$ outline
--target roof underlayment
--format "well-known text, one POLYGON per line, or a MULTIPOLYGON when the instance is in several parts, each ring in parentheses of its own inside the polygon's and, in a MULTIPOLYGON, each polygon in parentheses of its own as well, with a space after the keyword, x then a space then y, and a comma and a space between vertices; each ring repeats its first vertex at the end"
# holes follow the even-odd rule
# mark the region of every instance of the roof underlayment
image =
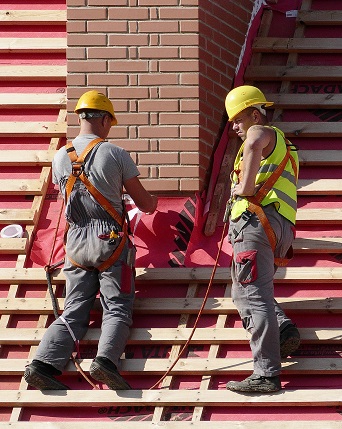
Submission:
MULTIPOLYGON (((342 426, 342 330, 341 326, 342 296, 341 286, 342 160, 341 133, 342 75, 341 42, 342 2, 329 0, 282 0, 263 11, 262 20, 242 77, 244 82, 258 85, 275 103, 273 120, 299 149, 300 162, 299 203, 295 256, 288 267, 276 273, 275 296, 301 331, 302 345, 295 355, 283 361, 282 391, 267 395, 243 395, 225 390, 226 381, 240 379, 252 372, 252 359, 247 337, 230 297, 230 276, 228 267, 232 252, 225 239, 212 289, 190 345, 170 374, 155 388, 151 389, 173 363, 190 334, 207 288, 222 232, 222 220, 218 220, 215 234, 208 236, 203 235, 203 203, 194 197, 162 197, 155 216, 133 217, 137 250, 137 291, 132 332, 120 370, 135 390, 114 392, 99 384, 96 390, 79 374, 71 361, 61 379, 73 390, 44 393, 30 389, 22 378, 25 365, 30 361, 45 330, 54 317, 43 266, 60 261, 63 256, 62 235, 64 230, 62 199, 50 181, 52 157, 58 147, 65 143, 66 123, 66 6, 64 1, 30 1, 30 14, 25 2, 4 0, 0 6, 0 228, 17 223, 24 228, 23 238, 0 238, 0 427, 35 429, 45 428, 79 429, 89 422, 94 429, 122 427, 123 421, 126 429, 163 427, 175 429, 234 428, 252 428, 271 429, 279 420, 284 428, 334 429, 342 426)), ((98 304, 94 309, 90 329, 81 344, 81 366, 87 372, 96 352, 101 316, 98 304)), ((63 308, 64 277, 58 268, 53 274, 53 285, 59 308, 63 308)), ((226 132, 221 138, 221 151, 227 151, 230 136, 226 132)))

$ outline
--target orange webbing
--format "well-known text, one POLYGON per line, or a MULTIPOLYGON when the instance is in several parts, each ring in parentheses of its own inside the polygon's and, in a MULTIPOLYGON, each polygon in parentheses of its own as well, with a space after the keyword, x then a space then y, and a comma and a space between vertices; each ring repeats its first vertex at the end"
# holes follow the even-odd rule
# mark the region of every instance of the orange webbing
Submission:
MULTIPOLYGON (((96 188, 89 180, 84 173, 82 166, 86 157, 97 144, 104 140, 99 138, 90 142, 80 156, 77 156, 77 154, 71 143, 66 144, 66 149, 73 166, 73 171, 67 180, 65 191, 66 202, 69 197, 77 178, 81 180, 94 198, 112 217, 120 226, 122 230, 122 236, 119 244, 107 261, 103 262, 97 269, 103 271, 113 265, 120 255, 123 249, 127 239, 127 232, 128 228, 124 213, 121 217, 112 205, 96 188), (74 171, 75 167, 77 171, 74 171)), ((87 269, 87 268, 76 263, 76 262, 69 258, 72 263, 80 268, 87 269)))
MULTIPOLYGON (((287 152, 281 163, 280 163, 276 169, 272 174, 262 185, 254 196, 246 197, 249 202, 248 209, 250 212, 255 213, 258 217, 264 229, 274 254, 276 245, 276 237, 273 229, 261 205, 262 200, 264 199, 267 194, 272 188, 282 173, 289 159, 290 159, 296 178, 297 176, 297 167, 295 162, 293 158, 290 153, 290 147, 291 146, 287 145, 287 152)), ((275 265, 280 266, 286 266, 291 258, 284 257, 286 258, 275 258, 274 261, 275 265)), ((291 247, 289 250, 291 254, 291 247)))

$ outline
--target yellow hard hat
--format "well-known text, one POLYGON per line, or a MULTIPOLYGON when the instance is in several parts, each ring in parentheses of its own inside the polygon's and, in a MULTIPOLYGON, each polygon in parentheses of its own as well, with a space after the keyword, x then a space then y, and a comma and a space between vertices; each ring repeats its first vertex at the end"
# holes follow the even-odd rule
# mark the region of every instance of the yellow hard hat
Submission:
POLYGON ((84 109, 99 110, 108 112, 112 117, 112 121, 111 123, 113 127, 117 124, 117 120, 115 114, 112 102, 102 93, 95 90, 91 90, 86 92, 80 97, 74 110, 74 112, 78 113, 78 111, 84 109))
POLYGON ((264 94, 256 87, 247 85, 243 85, 235 88, 228 93, 226 97, 225 104, 226 109, 228 116, 229 121, 233 120, 235 116, 245 109, 252 106, 257 106, 266 107, 271 106, 275 103, 267 101, 264 94))

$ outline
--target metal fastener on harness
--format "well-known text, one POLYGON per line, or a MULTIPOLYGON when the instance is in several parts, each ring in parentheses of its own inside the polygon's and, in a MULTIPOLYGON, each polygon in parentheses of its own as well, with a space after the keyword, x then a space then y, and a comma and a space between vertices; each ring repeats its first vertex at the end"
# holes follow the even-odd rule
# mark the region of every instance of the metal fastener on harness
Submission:
POLYGON ((76 177, 78 177, 82 174, 84 170, 84 166, 83 162, 81 163, 77 162, 73 162, 72 165, 72 175, 76 177))

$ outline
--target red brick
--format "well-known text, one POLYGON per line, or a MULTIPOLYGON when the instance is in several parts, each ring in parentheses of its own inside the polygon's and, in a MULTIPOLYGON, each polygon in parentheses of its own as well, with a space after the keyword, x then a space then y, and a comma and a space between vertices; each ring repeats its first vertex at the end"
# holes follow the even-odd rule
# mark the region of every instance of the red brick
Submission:
POLYGON ((147 61, 137 60, 125 60, 127 61, 121 60, 123 61, 109 61, 108 64, 108 71, 111 72, 121 72, 125 71, 130 72, 147 72, 148 70, 148 63, 147 61))
POLYGON ((126 87, 128 84, 127 79, 127 75, 116 75, 104 73, 101 74, 97 73, 93 73, 88 75, 88 85, 93 86, 102 86, 106 87, 111 86, 117 86, 126 87))
POLYGON ((177 33, 179 30, 179 22, 177 21, 163 21, 154 20, 150 21, 142 21, 138 22, 138 31, 142 33, 177 33))
POLYGON ((141 7, 139 4, 139 7, 117 7, 109 8, 108 11, 108 19, 111 20, 128 20, 138 21, 145 20, 149 19, 149 9, 144 7, 141 7))
POLYGON ((87 51, 87 57, 90 59, 112 59, 114 58, 119 59, 123 59, 127 58, 127 48, 123 47, 118 48, 114 47, 90 47, 87 51))
POLYGON ((190 179, 192 178, 184 179, 181 178, 180 181, 180 191, 187 192, 195 192, 203 189, 203 180, 201 180, 196 178, 190 179))
POLYGON ((154 99, 152 100, 139 100, 138 105, 139 111, 143 111, 148 112, 154 111, 158 112, 165 111, 169 112, 173 111, 174 112, 178 111, 178 100, 158 100, 154 99))
POLYGON ((79 47, 72 48, 70 46, 67 50, 67 58, 68 60, 77 59, 86 59, 86 49, 84 48, 77 48, 79 47))
POLYGON ((178 73, 150 73, 146 74, 142 74, 138 76, 138 84, 144 86, 144 85, 149 86, 153 86, 158 85, 156 86, 171 85, 177 85, 178 83, 178 73))
POLYGON ((87 7, 83 8, 79 7, 81 8, 68 8, 67 11, 67 20, 93 20, 106 19, 107 17, 107 9, 103 7, 97 7, 99 8, 93 7, 87 7))
POLYGON ((190 151, 197 152, 199 149, 199 143, 198 139, 176 139, 178 140, 170 139, 166 139, 162 138, 159 142, 159 150, 162 151, 170 151, 171 149, 175 151, 190 151))
POLYGON ((179 179, 162 179, 158 178, 158 180, 150 179, 142 179, 141 181, 143 185, 148 191, 153 192, 176 192, 180 190, 179 183, 179 179))
POLYGON ((87 24, 87 32, 108 33, 120 33, 127 32, 128 27, 127 22, 123 21, 113 21, 108 20, 104 21, 88 21, 87 24))
POLYGON ((145 34, 114 34, 109 34, 108 36, 109 42, 109 46, 147 46, 148 44, 148 36, 145 34))
POLYGON ((182 71, 186 72, 187 71, 198 72, 199 70, 199 64, 197 60, 174 60, 170 61, 162 60, 159 63, 159 70, 162 72, 170 72, 177 71, 182 72, 182 71))
POLYGON ((139 138, 178 138, 179 136, 179 132, 178 127, 165 127, 160 126, 158 127, 143 126, 139 127, 138 132, 139 138))
POLYGON ((199 15, 197 7, 176 7, 178 8, 161 7, 160 10, 159 16, 161 20, 177 19, 181 22, 191 19, 195 20, 196 22, 198 19, 198 15, 199 15))
POLYGON ((161 46, 159 47, 140 47, 139 50, 139 57, 142 58, 179 58, 178 48, 176 47, 165 47, 161 46))
POLYGON ((194 125, 198 124, 199 120, 199 113, 183 113, 185 112, 179 113, 173 113, 167 112, 169 113, 160 113, 159 118, 159 123, 162 125, 168 125, 172 124, 177 125, 184 125, 182 124, 189 125, 194 125))
POLYGON ((194 46, 198 46, 199 42, 199 36, 196 34, 193 35, 189 34, 161 34, 160 39, 160 44, 163 46, 194 46))
POLYGON ((163 98, 172 98, 176 99, 187 98, 197 98, 199 95, 199 88, 196 86, 191 87, 191 86, 178 86, 174 87, 161 87, 160 90, 160 97, 163 98))
POLYGON ((178 154, 175 152, 165 153, 167 152, 159 153, 155 153, 152 152, 148 153, 142 153, 138 155, 138 159, 139 165, 144 164, 154 164, 158 165, 165 164, 177 164, 179 160, 178 159, 178 154))
POLYGON ((68 47, 69 46, 106 46, 107 42, 107 40, 106 35, 96 34, 69 34, 67 38, 68 47))
POLYGON ((192 166, 161 166, 159 167, 160 177, 162 178, 183 177, 192 177, 196 178, 197 176, 198 171, 198 167, 192 166))

